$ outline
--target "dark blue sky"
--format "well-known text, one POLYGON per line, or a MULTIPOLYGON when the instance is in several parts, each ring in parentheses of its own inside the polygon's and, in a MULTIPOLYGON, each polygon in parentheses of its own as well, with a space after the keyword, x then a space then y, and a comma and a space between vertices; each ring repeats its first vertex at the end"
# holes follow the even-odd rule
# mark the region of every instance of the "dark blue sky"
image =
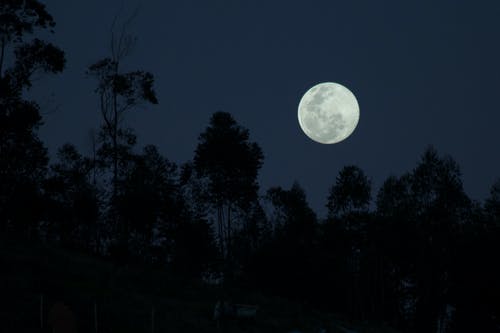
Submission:
POLYGON ((124 19, 140 3, 140 11, 131 31, 138 37, 138 43, 131 56, 125 60, 125 68, 150 70, 155 76, 159 105, 129 112, 126 123, 136 130, 140 145, 151 143, 158 145, 165 156, 176 162, 184 162, 192 158, 199 134, 207 126, 210 115, 217 110, 231 112, 239 123, 250 130, 251 138, 263 147, 265 162, 259 176, 262 190, 278 185, 288 188, 296 179, 305 189, 312 206, 322 217, 328 189, 343 165, 352 164, 360 166, 372 178, 375 191, 388 175, 399 175, 413 168, 427 145, 432 143, 440 153, 449 154, 457 160, 462 169, 465 188, 472 198, 481 200, 485 198, 493 181, 500 176, 500 117, 498 101, 500 84, 500 1, 435 1, 375 1, 213 0, 147 1, 97 0, 75 1, 46 0, 47 8, 57 21, 56 32, 50 39, 65 50, 68 59, 66 71, 61 75, 40 80, 34 94, 47 112, 41 134, 52 155, 64 142, 72 142, 85 152, 90 150, 89 130, 99 126, 98 98, 93 93, 95 82, 84 75, 87 66, 109 54, 110 27, 112 18, 123 8, 124 19), (345 85, 357 96, 361 111, 360 121, 353 135, 339 144, 323 145, 313 142, 302 133, 297 122, 297 107, 303 93, 313 85, 325 81, 333 81, 345 85))

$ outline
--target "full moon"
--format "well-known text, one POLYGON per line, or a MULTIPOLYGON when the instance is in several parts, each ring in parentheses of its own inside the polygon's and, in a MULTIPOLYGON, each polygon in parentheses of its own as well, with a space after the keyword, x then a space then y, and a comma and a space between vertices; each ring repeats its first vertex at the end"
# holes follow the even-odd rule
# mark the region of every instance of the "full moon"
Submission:
POLYGON ((358 123, 359 119, 359 106, 355 96, 352 92, 341 84, 330 82, 326 82, 315 85, 306 92, 299 103, 298 112, 298 120, 301 128, 308 137, 317 142, 324 144, 332 144, 337 143, 345 139, 352 134, 358 123))

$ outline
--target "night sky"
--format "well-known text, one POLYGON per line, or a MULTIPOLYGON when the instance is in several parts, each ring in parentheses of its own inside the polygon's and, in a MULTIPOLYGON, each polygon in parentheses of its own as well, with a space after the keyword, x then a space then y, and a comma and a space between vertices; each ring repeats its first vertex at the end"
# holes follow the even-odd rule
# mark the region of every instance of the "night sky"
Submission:
POLYGON ((413 168, 427 146, 432 143, 441 154, 450 154, 461 166, 466 191, 473 199, 484 200, 494 180, 500 177, 500 116, 498 102, 500 88, 500 1, 467 1, 453 0, 431 1, 276 1, 199 0, 159 1, 88 0, 84 1, 45 0, 48 10, 56 19, 55 33, 47 38, 67 52, 67 68, 61 75, 41 78, 31 94, 42 104, 45 124, 39 131, 52 156, 63 143, 72 142, 85 153, 90 152, 89 130, 99 127, 100 117, 94 79, 85 76, 86 67, 109 54, 111 20, 117 13, 124 20, 140 2, 138 16, 131 30, 139 39, 132 55, 124 60, 124 69, 143 69, 154 73, 159 104, 128 112, 126 124, 136 130, 139 146, 155 143, 166 157, 180 164, 191 159, 200 133, 205 129, 212 113, 219 110, 232 113, 238 123, 250 130, 251 139, 262 147, 265 159, 260 175, 261 192, 278 184, 288 189, 295 179, 304 187, 311 205, 320 216, 324 216, 327 192, 343 165, 356 164, 372 178, 375 194, 381 183, 390 175, 399 175, 413 168), (349 88, 357 97, 361 109, 360 121, 353 135, 338 145, 317 144, 302 133, 297 120, 297 106, 304 92, 317 83, 326 81, 338 82, 349 88))

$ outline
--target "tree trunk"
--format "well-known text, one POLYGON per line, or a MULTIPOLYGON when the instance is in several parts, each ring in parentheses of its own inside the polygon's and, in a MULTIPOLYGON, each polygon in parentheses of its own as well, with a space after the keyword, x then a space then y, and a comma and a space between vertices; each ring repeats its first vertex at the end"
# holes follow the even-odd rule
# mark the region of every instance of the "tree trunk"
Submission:
POLYGON ((219 241, 221 252, 224 259, 225 257, 224 236, 224 231, 223 222, 224 224, 223 217, 223 210, 222 206, 219 205, 217 209, 217 221, 219 230, 218 235, 219 233, 219 241))
POLYGON ((113 154, 113 201, 116 197, 117 193, 117 183, 118 163, 117 139, 118 116, 117 107, 117 96, 115 91, 113 91, 113 127, 112 132, 113 154))
POLYGON ((230 217, 231 207, 229 203, 227 210, 227 240, 226 244, 227 250, 227 254, 228 260, 231 260, 232 251, 231 250, 231 215, 230 217))
POLYGON ((3 65, 4 61, 5 49, 6 43, 5 38, 2 38, 1 41, 0 59, 0 79, 4 78, 3 77, 3 65))

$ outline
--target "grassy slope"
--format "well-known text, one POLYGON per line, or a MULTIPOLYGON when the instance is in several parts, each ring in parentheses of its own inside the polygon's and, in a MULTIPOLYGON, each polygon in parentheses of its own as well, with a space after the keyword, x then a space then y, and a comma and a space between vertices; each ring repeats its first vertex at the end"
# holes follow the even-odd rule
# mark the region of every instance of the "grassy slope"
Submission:
MULTIPOLYGON (((98 331, 106 333, 116 332, 125 333, 132 332, 136 333, 151 332, 151 314, 154 306, 155 326, 155 333, 176 332, 287 332, 293 329, 299 329, 303 332, 316 332, 319 326, 327 328, 327 332, 344 332, 338 325, 360 332, 394 332, 384 328, 370 328, 365 324, 351 324, 343 322, 331 315, 315 311, 298 303, 239 290, 233 291, 233 300, 238 303, 256 304, 260 307, 257 320, 252 324, 243 324, 236 322, 227 323, 225 329, 217 330, 212 318, 214 305, 221 291, 192 282, 183 281, 164 270, 138 266, 121 268, 102 259, 41 245, 25 244, 8 240, 0 239, 0 292, 2 296, 0 303, 0 331, 23 332, 40 332, 40 294, 44 295, 44 306, 43 317, 47 317, 48 309, 55 301, 62 300, 71 308, 76 317, 79 332, 94 332, 93 321, 94 302, 97 304, 98 320, 98 331)), ((51 332, 46 327, 45 332, 51 332)))

